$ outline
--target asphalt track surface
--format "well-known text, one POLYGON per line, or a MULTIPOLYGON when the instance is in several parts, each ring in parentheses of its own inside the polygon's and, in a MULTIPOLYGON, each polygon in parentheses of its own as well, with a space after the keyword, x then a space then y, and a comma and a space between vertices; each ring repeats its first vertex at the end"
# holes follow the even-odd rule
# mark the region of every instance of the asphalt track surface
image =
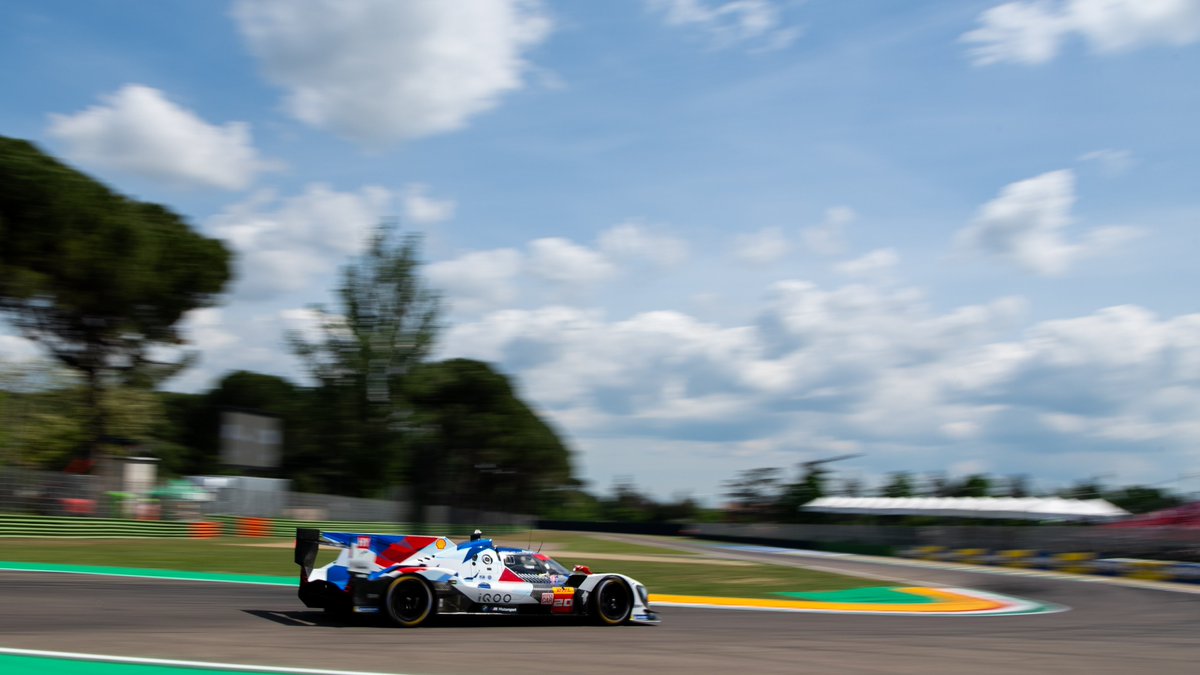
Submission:
POLYGON ((1069 606, 1071 611, 1039 615, 977 617, 833 615, 663 607, 661 626, 596 627, 587 624, 512 617, 443 618, 432 626, 407 631, 371 621, 336 622, 301 606, 292 588, 16 572, 0 572, 0 647, 278 666, 400 673, 696 673, 1195 673, 1200 671, 1200 596, 1080 581, 893 566, 832 558, 779 559, 745 553, 728 556, 900 577, 901 583, 967 587, 1069 606))

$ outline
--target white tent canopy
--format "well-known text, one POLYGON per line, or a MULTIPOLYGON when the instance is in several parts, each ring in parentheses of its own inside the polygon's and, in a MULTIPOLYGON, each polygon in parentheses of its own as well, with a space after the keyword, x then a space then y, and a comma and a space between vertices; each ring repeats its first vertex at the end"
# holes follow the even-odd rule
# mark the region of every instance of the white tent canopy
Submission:
POLYGON ((812 501, 802 507, 805 511, 831 513, 871 515, 907 515, 1036 520, 1108 520, 1130 515, 1125 511, 1102 499, 1082 500, 1034 497, 1025 498, 981 497, 923 497, 901 498, 823 497, 812 501))

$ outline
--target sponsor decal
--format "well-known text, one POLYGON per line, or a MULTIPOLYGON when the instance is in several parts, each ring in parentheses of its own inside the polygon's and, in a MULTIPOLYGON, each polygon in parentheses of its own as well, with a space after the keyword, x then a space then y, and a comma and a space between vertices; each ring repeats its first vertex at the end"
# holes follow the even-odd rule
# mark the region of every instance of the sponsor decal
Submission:
POLYGON ((574 609, 574 598, 577 589, 573 587, 553 587, 552 592, 553 596, 552 613, 557 614, 564 614, 573 613, 574 609))
POLYGON ((368 536, 357 536, 357 548, 362 549, 370 549, 371 538, 368 536))
POLYGON ((484 603, 512 603, 512 595, 505 593, 484 593, 479 596, 479 602, 484 603))
POLYGON ((443 539, 438 539, 435 545, 437 549, 440 550, 444 550, 446 546, 446 541, 443 539))
POLYGON ((481 611, 487 612, 512 613, 517 613, 517 608, 513 607, 489 606, 481 607, 481 611))
POLYGON ((554 600, 554 594, 551 592, 541 593, 541 605, 552 605, 554 600))
POLYGON ((490 565, 493 563, 493 559, 489 554, 484 554, 481 560, 482 564, 486 565, 490 565))

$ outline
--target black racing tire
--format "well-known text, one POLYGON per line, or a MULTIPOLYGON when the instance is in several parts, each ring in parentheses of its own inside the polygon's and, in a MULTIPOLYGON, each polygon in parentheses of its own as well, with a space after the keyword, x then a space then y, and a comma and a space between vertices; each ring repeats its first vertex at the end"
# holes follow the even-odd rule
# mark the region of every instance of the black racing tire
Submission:
POLYGON ((436 604, 436 596, 430 584, 420 576, 412 575, 405 575, 397 578, 389 585, 384 602, 387 615, 392 622, 402 627, 409 628, 420 626, 435 614, 436 604))
POLYGON ((617 577, 604 577, 592 591, 590 596, 591 608, 591 613, 593 620, 602 625, 613 626, 625 623, 630 618, 633 608, 633 598, 631 590, 626 583, 617 577))

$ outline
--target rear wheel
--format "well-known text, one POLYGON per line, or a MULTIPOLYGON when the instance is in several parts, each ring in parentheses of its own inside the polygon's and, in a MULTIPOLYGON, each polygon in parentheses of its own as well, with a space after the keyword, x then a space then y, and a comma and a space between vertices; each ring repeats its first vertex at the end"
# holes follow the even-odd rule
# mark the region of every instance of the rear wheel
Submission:
POLYGON ((597 622, 603 625, 618 625, 627 621, 632 612, 632 597, 629 587, 617 577, 607 577, 601 581, 592 592, 592 610, 593 616, 597 622))
POLYGON ((416 627, 427 621, 434 614, 435 598, 433 590, 425 580, 416 575, 407 575, 396 578, 390 585, 385 600, 386 608, 389 618, 395 623, 403 627, 416 627))

